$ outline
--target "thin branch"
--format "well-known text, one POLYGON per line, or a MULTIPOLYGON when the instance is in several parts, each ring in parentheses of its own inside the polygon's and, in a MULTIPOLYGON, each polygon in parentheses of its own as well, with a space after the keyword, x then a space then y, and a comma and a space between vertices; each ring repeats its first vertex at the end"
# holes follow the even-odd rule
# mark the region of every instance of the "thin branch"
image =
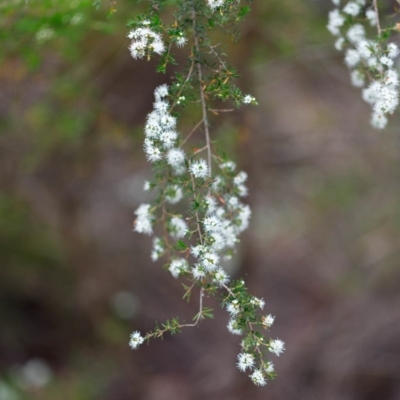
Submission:
POLYGON ((171 106, 169 112, 171 112, 176 104, 186 85, 190 79, 193 73, 194 65, 194 57, 193 55, 191 65, 188 72, 186 79, 178 93, 175 100, 171 106))
POLYGON ((381 29, 379 16, 379 12, 378 7, 377 0, 373 0, 374 9, 376 14, 377 23, 377 27, 378 35, 380 36, 382 31, 381 29))
POLYGON ((192 135, 200 126, 203 122, 203 120, 200 120, 196 125, 186 137, 180 145, 181 146, 183 146, 189 139, 192 135))
MULTIPOLYGON (((204 89, 202 85, 203 78, 202 73, 202 67, 199 59, 196 59, 197 70, 199 83, 201 101, 202 109, 203 120, 205 131, 207 149, 208 157, 208 165, 211 176, 212 173, 211 149, 209 126, 206 103, 205 98, 204 89)), ((199 56, 200 52, 200 48, 198 36, 197 32, 196 17, 196 12, 194 8, 192 13, 193 21, 193 26, 195 45, 196 53, 193 58, 199 56)))

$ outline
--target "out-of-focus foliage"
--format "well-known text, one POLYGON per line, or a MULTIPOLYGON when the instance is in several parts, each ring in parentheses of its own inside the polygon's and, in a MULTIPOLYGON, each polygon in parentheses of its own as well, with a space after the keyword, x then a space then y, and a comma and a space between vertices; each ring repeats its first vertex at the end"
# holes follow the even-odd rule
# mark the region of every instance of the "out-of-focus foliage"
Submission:
MULTIPOLYGON (((242 268, 254 292, 265 299, 282 319, 276 321, 276 334, 288 343, 286 357, 276 368, 282 379, 256 392, 230 368, 237 352, 236 341, 227 342, 224 324, 206 323, 196 330, 132 354, 126 341, 132 328, 149 330, 155 320, 173 318, 181 302, 174 281, 148 258, 148 242, 131 234, 132 211, 140 202, 146 167, 141 148, 142 123, 152 104, 152 92, 157 85, 166 82, 174 72, 173 67, 164 74, 154 74, 154 65, 129 59, 126 21, 140 12, 143 2, 102 0, 96 8, 91 1, 0 0, 0 396, 13 391, 6 400, 33 399, 47 400, 204 399, 240 399, 308 400, 312 398, 351 400, 390 400, 398 398, 398 338, 400 334, 398 309, 399 199, 399 139, 395 121, 391 132, 370 133, 357 91, 350 89, 346 70, 335 51, 325 27, 329 2, 286 0, 253 2, 254 10, 242 25, 242 40, 227 49, 242 78, 240 86, 256 92, 260 110, 227 116, 223 123, 211 120, 221 146, 237 153, 251 177, 250 197, 255 213, 248 237, 243 240, 242 262, 230 268, 242 268), (42 385, 27 384, 26 371, 41 371, 31 360, 42 359, 51 370, 50 378, 42 367, 42 385)), ((189 318, 197 306, 190 303, 178 313, 189 318)), ((187 115, 181 129, 193 122, 187 115)))

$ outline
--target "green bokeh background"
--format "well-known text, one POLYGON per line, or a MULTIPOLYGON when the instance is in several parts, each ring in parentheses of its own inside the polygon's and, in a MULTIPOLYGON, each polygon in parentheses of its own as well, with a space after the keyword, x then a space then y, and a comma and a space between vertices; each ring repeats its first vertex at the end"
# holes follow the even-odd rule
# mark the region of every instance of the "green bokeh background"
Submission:
MULTIPOLYGON (((154 62, 132 60, 127 49, 126 20, 140 12, 144 4, 126 0, 115 1, 112 16, 108 0, 93 6, 93 0, 0 0, 0 400, 167 400, 171 399, 377 400, 400 399, 400 156, 399 115, 392 116, 387 130, 378 133, 369 127, 369 110, 357 89, 350 87, 348 73, 325 27, 330 1, 255 0, 252 14, 241 24, 242 38, 237 45, 228 41, 227 54, 242 76, 238 83, 245 91, 255 94, 260 104, 212 120, 213 134, 221 148, 234 155, 239 165, 249 173, 250 203, 254 211, 251 226, 244 235, 235 263, 229 266, 232 275, 244 277, 253 293, 266 300, 266 311, 278 316, 271 334, 284 340, 288 351, 275 362, 279 378, 260 390, 234 367, 240 343, 226 331, 227 316, 216 300, 206 299, 207 305, 216 308, 216 318, 181 334, 131 352, 127 343, 131 330, 149 331, 155 322, 180 315, 188 320, 196 313, 196 304, 182 302, 183 288, 149 257, 150 239, 132 233, 133 210, 149 197, 142 192, 143 181, 152 174, 142 152, 143 124, 151 108, 154 87, 169 80, 174 71, 156 75, 154 62)), ((182 131, 193 125, 192 115, 184 115, 179 123, 182 131)))

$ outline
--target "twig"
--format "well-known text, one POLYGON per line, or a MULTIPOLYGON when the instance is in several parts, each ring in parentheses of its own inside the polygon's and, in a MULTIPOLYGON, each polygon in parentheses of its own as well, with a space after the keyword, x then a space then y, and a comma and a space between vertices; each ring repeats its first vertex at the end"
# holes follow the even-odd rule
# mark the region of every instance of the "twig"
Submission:
POLYGON ((377 23, 377 27, 378 35, 380 36, 382 31, 381 29, 379 16, 379 12, 378 7, 377 0, 373 0, 374 9, 376 14, 377 23))

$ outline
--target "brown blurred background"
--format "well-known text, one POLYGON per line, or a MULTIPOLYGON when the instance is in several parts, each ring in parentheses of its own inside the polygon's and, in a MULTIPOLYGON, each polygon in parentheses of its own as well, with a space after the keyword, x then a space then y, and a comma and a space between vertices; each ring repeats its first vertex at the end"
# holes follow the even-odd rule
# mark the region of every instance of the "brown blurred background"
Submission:
MULTIPOLYGON (((216 299, 206 299, 207 306, 215 307, 215 319, 132 352, 127 345, 131 330, 149 331, 155 322, 178 316, 189 319, 196 313, 196 302, 184 303, 182 285, 149 258, 151 239, 132 233, 133 210, 149 197, 142 190, 144 180, 152 175, 142 151, 142 125, 152 106, 154 87, 169 80, 173 71, 156 75, 153 63, 132 60, 127 49, 125 20, 141 11, 142 4, 118 0, 116 13, 107 20, 108 1, 96 9, 90 0, 0 1, 0 6, 0 400, 245 400, 249 399, 302 400, 400 400, 400 153, 399 116, 393 116, 387 130, 378 133, 369 127, 369 106, 362 102, 359 90, 350 86, 348 72, 325 27, 330 1, 271 0, 254 2, 254 10, 242 25, 242 41, 228 47, 231 63, 237 66, 243 78, 237 84, 257 97, 260 105, 212 120, 214 136, 249 174, 250 203, 254 212, 250 228, 243 236, 235 263, 229 266, 234 277, 243 277, 254 294, 265 299, 267 312, 277 316, 271 335, 286 341, 286 353, 274 360, 279 378, 260 389, 234 367, 240 339, 226 332, 228 318, 216 299)), ((183 128, 193 123, 188 115, 181 120, 183 128)))

